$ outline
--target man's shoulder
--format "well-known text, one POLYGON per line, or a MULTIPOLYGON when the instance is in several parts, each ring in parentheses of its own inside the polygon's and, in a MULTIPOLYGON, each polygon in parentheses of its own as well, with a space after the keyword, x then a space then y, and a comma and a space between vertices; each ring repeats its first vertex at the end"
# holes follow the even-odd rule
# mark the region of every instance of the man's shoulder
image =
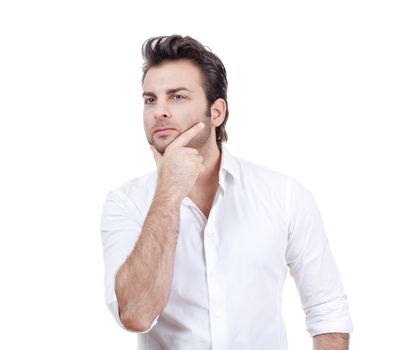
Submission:
POLYGON ((153 170, 145 174, 125 181, 120 185, 114 188, 109 191, 109 195, 120 198, 125 200, 130 201, 138 206, 144 205, 151 201, 155 191, 157 176, 157 170, 153 170))
POLYGON ((278 171, 266 165, 257 163, 253 161, 237 157, 235 157, 240 169, 240 176, 242 185, 247 188, 254 186, 272 190, 272 192, 279 192, 284 194, 299 193, 306 193, 310 191, 298 180, 295 177, 280 171, 278 171))
POLYGON ((294 177, 273 169, 265 165, 260 164, 244 159, 235 157, 241 170, 240 173, 241 182, 243 187, 247 192, 254 193, 258 196, 264 196, 268 199, 276 199, 278 203, 284 203, 285 209, 288 211, 295 207, 303 207, 313 205, 313 197, 312 193, 307 187, 294 177))
POLYGON ((276 170, 266 165, 257 163, 253 161, 245 159, 239 157, 235 157, 239 165, 240 169, 241 180, 246 183, 256 182, 254 183, 264 182, 268 184, 272 184, 276 186, 285 186, 289 181, 293 179, 292 177, 282 172, 276 170))

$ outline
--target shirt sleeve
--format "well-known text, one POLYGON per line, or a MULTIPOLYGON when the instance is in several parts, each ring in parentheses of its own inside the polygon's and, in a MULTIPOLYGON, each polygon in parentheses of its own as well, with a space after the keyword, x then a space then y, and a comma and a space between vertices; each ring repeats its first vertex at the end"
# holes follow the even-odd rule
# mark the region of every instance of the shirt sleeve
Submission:
POLYGON ((296 181, 292 179, 288 182, 287 193, 287 210, 289 227, 286 257, 290 273, 294 280, 300 295, 302 306, 306 316, 306 328, 312 337, 319 334, 336 332, 343 333, 349 333, 353 331, 353 327, 346 294, 341 281, 341 277, 327 239, 318 207, 313 198, 312 194, 296 181))
MULTIPOLYGON (((104 274, 105 296, 106 305, 116 321, 122 328, 126 329, 120 320, 118 303, 115 291, 115 277, 118 270, 131 253, 141 233, 142 225, 141 221, 137 217, 140 212, 133 202, 123 194, 117 191, 109 191, 103 207, 100 227, 102 242, 104 261, 104 274)), ((135 333, 147 333, 156 325, 159 314, 146 331, 135 333)))

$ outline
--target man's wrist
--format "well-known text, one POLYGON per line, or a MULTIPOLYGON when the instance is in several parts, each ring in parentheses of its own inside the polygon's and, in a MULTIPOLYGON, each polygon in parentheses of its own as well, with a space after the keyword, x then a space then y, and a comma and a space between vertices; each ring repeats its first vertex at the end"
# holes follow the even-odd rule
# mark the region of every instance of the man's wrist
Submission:
POLYGON ((183 198, 169 189, 161 188, 157 187, 157 189, 155 193, 154 199, 168 203, 175 206, 180 206, 181 202, 182 202, 183 198))
POLYGON ((313 350, 349 350, 349 333, 327 333, 325 334, 321 334, 313 337, 313 350))

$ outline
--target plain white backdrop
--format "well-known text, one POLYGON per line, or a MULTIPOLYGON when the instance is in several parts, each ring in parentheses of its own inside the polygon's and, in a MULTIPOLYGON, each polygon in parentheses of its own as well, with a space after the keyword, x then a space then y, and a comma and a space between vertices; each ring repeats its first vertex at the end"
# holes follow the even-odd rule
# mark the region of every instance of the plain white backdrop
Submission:
MULTIPOLYGON (((406 308, 405 296, 406 218, 405 120, 406 114, 406 14, 403 1, 307 1, 263 2, 254 0, 241 2, 198 1, 10 1, 0 3, 0 150, 1 154, 0 349, 136 349, 137 336, 118 327, 104 305, 102 250, 99 229, 101 210, 107 191, 155 167, 143 130, 141 90, 141 44, 150 36, 176 34, 191 35, 210 47, 223 61, 228 71, 230 116, 227 126, 229 137, 228 147, 233 154, 295 177, 313 192, 323 215, 325 227, 347 291, 355 329, 351 339, 351 349, 406 349, 404 331, 406 308)), ((291 350, 311 349, 311 339, 305 330, 304 317, 294 282, 287 276, 283 311, 291 350)))

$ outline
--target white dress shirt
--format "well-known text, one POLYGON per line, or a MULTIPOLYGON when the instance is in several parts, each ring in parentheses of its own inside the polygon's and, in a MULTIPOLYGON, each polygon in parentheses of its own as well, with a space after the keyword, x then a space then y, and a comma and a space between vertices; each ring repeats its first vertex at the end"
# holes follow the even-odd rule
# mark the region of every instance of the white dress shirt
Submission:
MULTIPOLYGON (((237 350, 241 349, 260 350, 287 350, 287 338, 281 312, 283 285, 288 269, 295 281, 306 317, 307 330, 311 336, 332 332, 352 332, 352 324, 345 293, 337 267, 326 237, 318 208, 310 192, 292 178, 251 162, 232 156, 226 146, 222 144, 218 189, 208 219, 188 197, 181 202, 179 235, 177 244, 172 287, 168 303, 147 331, 138 334, 139 350, 177 349, 182 350, 237 350)), ((156 170, 136 178, 109 192, 102 212, 101 229, 105 263, 105 297, 108 308, 122 327, 118 313, 118 306, 114 286, 116 273, 133 249, 140 235, 144 221, 155 193, 157 174, 156 170)))

